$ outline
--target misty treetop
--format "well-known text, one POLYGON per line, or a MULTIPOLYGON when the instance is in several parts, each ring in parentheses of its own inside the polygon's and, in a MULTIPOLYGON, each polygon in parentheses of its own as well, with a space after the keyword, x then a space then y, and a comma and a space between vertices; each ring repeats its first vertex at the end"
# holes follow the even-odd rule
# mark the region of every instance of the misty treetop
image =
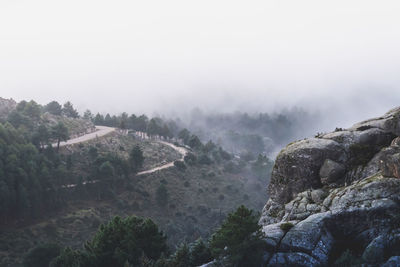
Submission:
POLYGON ((212 140, 230 152, 237 154, 250 152, 254 154, 269 154, 281 148, 281 146, 295 139, 303 138, 310 135, 314 134, 315 126, 322 120, 316 114, 312 114, 298 108, 272 113, 259 113, 249 114, 244 112, 224 113, 205 113, 199 110, 194 110, 189 118, 179 126, 188 129, 202 140, 212 140))

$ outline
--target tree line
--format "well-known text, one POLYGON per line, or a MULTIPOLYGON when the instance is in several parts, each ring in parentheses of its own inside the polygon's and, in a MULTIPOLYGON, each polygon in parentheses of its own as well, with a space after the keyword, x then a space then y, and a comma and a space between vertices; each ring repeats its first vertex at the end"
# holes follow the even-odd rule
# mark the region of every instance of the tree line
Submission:
POLYGON ((123 218, 116 216, 110 222, 101 225, 93 238, 87 241, 81 249, 63 248, 56 244, 41 244, 30 250, 25 257, 23 265, 31 267, 47 266, 56 267, 102 267, 115 266, 128 267, 132 266, 151 267, 194 267, 213 261, 216 266, 261 266, 263 252, 266 246, 262 239, 264 236, 258 223, 259 215, 241 205, 237 210, 229 214, 227 218, 208 240, 199 239, 191 244, 181 243, 172 254, 166 243, 167 238, 164 234, 152 220, 134 216, 123 218))

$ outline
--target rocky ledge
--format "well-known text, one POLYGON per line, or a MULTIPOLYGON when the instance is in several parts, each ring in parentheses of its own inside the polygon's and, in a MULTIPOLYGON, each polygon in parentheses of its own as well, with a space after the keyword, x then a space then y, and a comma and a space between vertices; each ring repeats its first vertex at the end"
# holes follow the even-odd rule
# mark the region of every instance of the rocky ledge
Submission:
POLYGON ((260 223, 263 227, 267 249, 264 256, 266 266, 324 266, 349 262, 363 264, 367 266, 400 266, 400 137, 400 107, 388 112, 384 116, 359 123, 348 129, 337 129, 332 133, 320 134, 316 137, 291 143, 279 153, 275 162, 268 191, 270 197, 263 210, 260 223))

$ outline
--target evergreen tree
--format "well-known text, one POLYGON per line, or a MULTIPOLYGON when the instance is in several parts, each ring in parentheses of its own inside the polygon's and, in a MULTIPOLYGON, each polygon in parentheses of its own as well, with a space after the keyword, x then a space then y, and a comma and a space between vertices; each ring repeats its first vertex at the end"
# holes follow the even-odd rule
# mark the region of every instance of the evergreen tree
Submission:
POLYGON ((201 265, 212 261, 212 257, 210 249, 206 243, 201 239, 201 238, 197 240, 191 245, 190 252, 190 264, 193 266, 199 266, 201 265))
POLYGON ((233 213, 229 214, 227 219, 223 223, 219 229, 211 236, 210 247, 212 253, 215 258, 225 259, 233 266, 259 266, 262 259, 262 253, 264 249, 263 235, 261 231, 261 227, 258 223, 258 216, 254 215, 252 210, 250 210, 243 206, 241 206, 233 213))
POLYGON ((52 130, 52 137, 57 140, 57 151, 59 150, 60 142, 63 141, 67 141, 69 137, 68 128, 61 122, 59 122, 59 123, 53 126, 51 130, 52 130))
POLYGON ((137 145, 133 147, 129 155, 129 161, 131 168, 132 171, 137 172, 143 165, 144 159, 143 152, 139 146, 140 145, 137 145))
POLYGON ((189 139, 187 143, 191 148, 196 149, 200 149, 202 146, 202 144, 200 140, 196 135, 192 135, 189 139))
POLYGON ((123 219, 117 216, 112 221, 105 225, 101 225, 99 229, 92 240, 86 243, 85 250, 93 261, 93 265, 98 267, 123 266, 127 261, 131 264, 135 266, 139 265, 139 260, 143 254, 148 258, 152 260, 158 259, 162 253, 167 251, 166 240, 164 234, 160 232, 156 224, 151 220, 133 216, 123 219))
POLYGON ((160 135, 162 131, 162 129, 157 119, 154 118, 150 120, 147 126, 146 133, 151 136, 156 135, 160 135))
POLYGON ((181 267, 194 266, 190 264, 190 251, 188 245, 185 243, 183 243, 176 251, 172 256, 170 261, 170 265, 176 267, 181 267))
POLYGON ((88 109, 84 112, 83 117, 85 119, 91 121, 93 120, 93 116, 92 112, 88 109))
POLYGON ((62 114, 62 106, 56 101, 51 101, 51 102, 47 104, 44 108, 45 113, 46 112, 49 112, 51 114, 61 116, 62 114))
POLYGON ((77 118, 79 117, 79 113, 75 110, 71 102, 67 101, 63 106, 62 110, 62 114, 67 117, 73 118, 77 118))
POLYGON ((41 124, 32 135, 32 141, 38 148, 43 149, 49 142, 51 135, 47 127, 43 124, 41 124))
POLYGON ((190 137, 190 133, 186 128, 182 130, 178 133, 178 138, 183 140, 183 142, 186 146, 188 144, 190 137))
POLYGON ((96 125, 105 125, 105 120, 103 116, 104 115, 100 115, 102 114, 97 113, 94 119, 94 122, 92 122, 96 125))

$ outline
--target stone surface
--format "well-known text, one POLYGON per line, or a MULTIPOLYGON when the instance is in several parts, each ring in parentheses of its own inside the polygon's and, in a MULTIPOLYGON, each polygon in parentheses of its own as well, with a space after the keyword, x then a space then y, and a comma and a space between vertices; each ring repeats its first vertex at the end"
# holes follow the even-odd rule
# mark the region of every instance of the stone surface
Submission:
POLYGON ((380 266, 385 267, 396 267, 400 266, 400 256, 393 256, 391 257, 390 257, 388 261, 382 265, 380 266))
POLYGON ((267 236, 265 241, 268 245, 264 260, 265 266, 315 266, 332 264, 340 255, 340 251, 351 250, 367 266, 400 266, 400 138, 396 137, 400 132, 400 108, 391 111, 380 117, 359 123, 348 129, 323 135, 319 138, 312 138, 292 143, 281 151, 276 160, 268 190, 270 197, 263 210, 260 221, 267 236), (293 222, 294 226, 286 232, 280 230, 280 224, 288 221, 293 222))
POLYGON ((275 253, 273 256, 270 260, 268 266, 278 266, 282 267, 287 266, 302 266, 307 267, 318 266, 322 265, 318 261, 309 255, 304 253, 298 252, 290 252, 286 253, 275 253))
POLYGON ((336 162, 330 159, 326 159, 321 167, 319 174, 321 179, 321 183, 324 185, 327 185, 335 183, 341 183, 340 180, 344 178, 345 170, 345 169, 344 165, 336 162))
POLYGON ((322 187, 319 175, 320 168, 324 162, 328 158, 340 163, 346 161, 346 155, 345 151, 340 144, 332 140, 313 138, 311 139, 299 141, 289 145, 280 152, 276 159, 271 178, 270 184, 268 190, 271 197, 278 203, 283 204, 291 200, 298 193, 308 189, 316 189, 322 187))

